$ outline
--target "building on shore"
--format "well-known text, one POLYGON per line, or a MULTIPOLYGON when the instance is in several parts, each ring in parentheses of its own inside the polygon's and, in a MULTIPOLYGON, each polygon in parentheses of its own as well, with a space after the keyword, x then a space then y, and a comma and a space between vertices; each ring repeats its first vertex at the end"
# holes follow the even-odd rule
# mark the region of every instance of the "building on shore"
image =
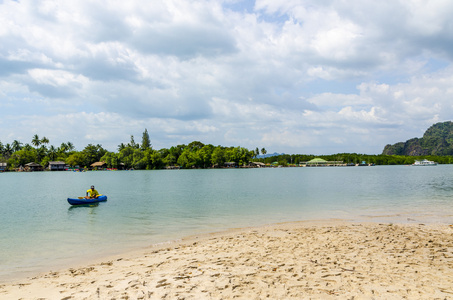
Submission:
POLYGON ((41 165, 34 162, 30 162, 30 163, 25 164, 24 170, 29 172, 36 171, 43 171, 44 169, 42 165, 41 167, 41 165))
POLYGON ((68 168, 65 162, 61 161, 49 161, 48 169, 51 171, 64 171, 68 168))
POLYGON ((346 166, 343 161, 327 161, 323 159, 319 158, 315 158, 307 162, 302 162, 301 161, 300 166, 305 167, 331 167, 342 166, 346 166))
POLYGON ((107 164, 106 163, 101 161, 102 162, 96 162, 90 165, 91 168, 95 170, 102 170, 106 168, 107 168, 107 164))

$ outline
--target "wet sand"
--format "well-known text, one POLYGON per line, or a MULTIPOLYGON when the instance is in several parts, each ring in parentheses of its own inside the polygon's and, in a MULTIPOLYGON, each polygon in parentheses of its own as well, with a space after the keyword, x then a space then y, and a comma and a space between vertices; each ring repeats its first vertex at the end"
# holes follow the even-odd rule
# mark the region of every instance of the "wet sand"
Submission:
POLYGON ((453 299, 453 227, 448 225, 353 223, 338 221, 322 221, 279 224, 264 227, 239 229, 197 237, 191 237, 176 243, 151 247, 131 253, 108 258, 92 264, 44 274, 24 280, 0 285, 0 299, 233 299, 425 299, 453 299))

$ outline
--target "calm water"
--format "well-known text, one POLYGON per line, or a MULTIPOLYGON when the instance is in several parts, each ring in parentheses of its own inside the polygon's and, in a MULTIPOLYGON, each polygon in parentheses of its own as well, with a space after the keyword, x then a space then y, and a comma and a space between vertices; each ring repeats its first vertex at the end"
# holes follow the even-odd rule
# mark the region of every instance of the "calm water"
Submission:
POLYGON ((55 270, 81 261, 180 238, 185 236, 233 228, 289 221, 338 218, 362 221, 434 223, 453 223, 453 182, 451 177, 453 165, 441 165, 434 167, 386 166, 365 167, 198 170, 87 172, 0 173, 1 206, 0 215, 0 282, 42 271, 55 270), (67 204, 66 197, 82 196, 93 183, 101 194, 108 194, 108 201, 92 207, 74 207, 67 204))

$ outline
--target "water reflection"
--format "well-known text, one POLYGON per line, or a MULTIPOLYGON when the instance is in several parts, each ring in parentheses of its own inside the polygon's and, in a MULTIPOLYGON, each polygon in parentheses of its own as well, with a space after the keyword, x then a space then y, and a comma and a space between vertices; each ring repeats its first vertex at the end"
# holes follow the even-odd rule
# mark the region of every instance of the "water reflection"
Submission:
POLYGON ((86 207, 91 208, 100 206, 99 205, 99 203, 95 203, 91 204, 87 204, 75 205, 71 205, 68 209, 68 211, 70 211, 80 208, 88 208, 86 207))
MULTIPOLYGON (((71 205, 68 209, 68 216, 84 216, 82 215, 90 216, 94 216, 98 213, 96 213, 97 208, 99 205, 99 203, 91 203, 91 204, 71 205)), ((93 222, 92 217, 90 217, 90 223, 93 222)))

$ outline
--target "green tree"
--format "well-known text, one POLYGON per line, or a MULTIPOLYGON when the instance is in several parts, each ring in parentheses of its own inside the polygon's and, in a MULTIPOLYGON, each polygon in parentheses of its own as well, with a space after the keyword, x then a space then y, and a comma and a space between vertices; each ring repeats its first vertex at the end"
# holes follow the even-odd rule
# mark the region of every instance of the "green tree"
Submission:
POLYGON ((72 167, 78 166, 83 167, 85 163, 85 157, 83 153, 79 152, 76 152, 72 154, 68 156, 68 157, 65 161, 66 163, 72 167))
POLYGON ((57 151, 62 153, 66 153, 68 150, 68 146, 67 144, 63 142, 60 146, 57 151))
POLYGON ((261 150, 261 154, 263 155, 266 155, 267 154, 267 150, 263 147, 261 150))
POLYGON ((144 152, 139 149, 133 149, 133 155, 132 153, 133 158, 132 167, 136 169, 146 169, 146 168, 148 164, 144 155, 144 152))
POLYGON ((127 145, 132 148, 137 149, 139 148, 139 144, 136 143, 134 139, 134 137, 132 134, 130 138, 130 143, 127 145))
POLYGON ((188 147, 190 151, 196 151, 201 149, 202 147, 203 149, 204 144, 198 141, 194 141, 190 143, 187 147, 188 147))
POLYGON ((12 154, 8 161, 8 165, 12 167, 13 168, 18 168, 30 162, 36 161, 36 152, 33 148, 29 149, 28 149, 24 147, 23 149, 17 151, 12 154))
POLYGON ((118 156, 120 162, 124 164, 125 168, 130 169, 128 168, 132 168, 133 164, 133 148, 128 146, 128 147, 123 148, 119 153, 118 156))
POLYGON ((201 167, 205 168, 211 166, 211 162, 212 154, 214 150, 214 146, 212 145, 205 145, 198 151, 198 155, 200 160, 201 167))
POLYGON ((163 156, 163 164, 167 165, 168 166, 174 166, 177 162, 179 155, 176 147, 172 147, 169 149, 164 149, 158 150, 162 158, 163 156))
POLYGON ((57 150, 52 144, 49 148, 48 153, 48 155, 51 161, 55 161, 55 160, 57 156, 57 150))
POLYGON ((164 163, 162 159, 162 157, 158 151, 154 151, 150 150, 152 151, 147 151, 147 155, 149 156, 148 161, 149 159, 150 163, 147 169, 161 169, 164 167, 164 163))
POLYGON ((68 142, 66 143, 67 147, 67 150, 70 151, 74 151, 75 149, 74 145, 72 144, 74 143, 68 142))
POLYGON ((190 151, 188 150, 186 150, 182 152, 182 153, 179 157, 177 161, 178 165, 182 167, 180 168, 188 168, 192 166, 189 156, 190 156, 190 151))
POLYGON ((7 144, 3 146, 2 153, 3 156, 8 159, 11 155, 13 153, 13 149, 11 145, 8 142, 7 144))
POLYGON ((43 137, 41 140, 41 144, 45 146, 48 144, 49 144, 49 139, 47 137, 43 137))
POLYGON ((223 166, 226 160, 225 159, 225 152, 223 148, 219 146, 213 150, 211 157, 211 164, 214 165, 221 167, 223 166))
POLYGON ((118 160, 119 162, 118 156, 116 153, 112 152, 107 152, 101 157, 100 161, 102 161, 106 163, 108 168, 118 168, 118 160))
POLYGON ((38 148, 41 144, 41 140, 37 134, 35 134, 32 139, 31 143, 36 147, 37 150, 38 148))
POLYGON ((151 144, 148 132, 146 128, 145 129, 144 133, 143 131, 141 147, 142 150, 146 150, 150 148, 151 148, 151 144))
POLYGON ((42 158, 44 158, 46 156, 47 152, 47 148, 43 145, 37 149, 36 152, 36 156, 37 162, 35 163, 41 163, 42 158))
POLYGON ((119 152, 125 148, 126 146, 124 143, 120 143, 122 144, 118 145, 118 152, 119 152))
POLYGON ((82 152, 84 156, 84 162, 83 166, 89 166, 95 162, 101 161, 100 160, 100 159, 107 151, 103 149, 101 145, 97 144, 96 146, 91 144, 90 144, 86 146, 82 152))
POLYGON ((12 151, 14 152, 18 151, 22 149, 22 143, 17 140, 14 140, 12 144, 12 151))

